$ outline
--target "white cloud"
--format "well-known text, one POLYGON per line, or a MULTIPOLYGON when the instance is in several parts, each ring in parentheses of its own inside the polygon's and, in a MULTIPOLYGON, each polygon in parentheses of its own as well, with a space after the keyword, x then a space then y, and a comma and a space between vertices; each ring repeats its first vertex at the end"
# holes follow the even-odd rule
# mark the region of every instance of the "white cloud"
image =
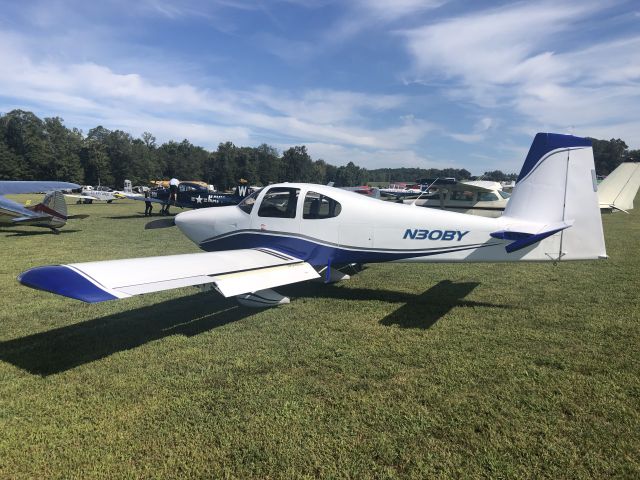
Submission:
POLYGON ((7 67, 0 71, 0 89, 4 96, 37 105, 67 119, 82 118, 86 122, 78 126, 86 128, 100 124, 139 133, 151 130, 160 140, 188 138, 213 148, 218 142, 229 140, 245 144, 259 143, 266 138, 287 139, 297 144, 315 142, 361 148, 410 149, 435 127, 429 122, 392 112, 405 104, 407 99, 400 95, 374 95, 358 92, 317 89, 298 92, 262 87, 247 91, 226 88, 204 89, 188 84, 165 84, 136 73, 118 73, 106 66, 93 63, 62 64, 51 61, 33 61, 22 43, 15 41, 0 42, 0 63, 7 67), (389 113, 390 127, 373 127, 367 116, 381 112, 389 113))
POLYGON ((392 1, 384 0, 356 0, 357 8, 366 10, 369 15, 378 19, 390 21, 409 15, 413 15, 425 11, 435 9, 447 3, 447 0, 396 0, 392 1))
MULTIPOLYGON (((450 163, 446 165, 422 155, 411 149, 368 149, 332 144, 318 142, 306 144, 309 153, 315 159, 323 158, 326 162, 336 165, 345 165, 349 162, 353 162, 357 165, 370 169, 401 166, 423 168, 442 168, 451 167, 450 163)), ((281 144, 277 147, 284 150, 293 145, 281 144)))
MULTIPOLYGON (((462 103, 470 101, 487 109, 501 107, 517 117, 519 122, 544 125, 555 131, 574 127, 579 132, 582 126, 591 131, 605 132, 611 124, 629 125, 640 105, 640 36, 599 42, 597 38, 582 40, 572 50, 565 38, 579 30, 578 23, 606 6, 588 2, 574 3, 531 2, 459 17, 403 32, 413 63, 413 74, 427 82, 431 79, 448 79, 452 86, 445 89, 453 100, 462 103)), ((452 134, 454 138, 467 142, 478 141, 483 137, 478 130, 468 134, 452 134)))

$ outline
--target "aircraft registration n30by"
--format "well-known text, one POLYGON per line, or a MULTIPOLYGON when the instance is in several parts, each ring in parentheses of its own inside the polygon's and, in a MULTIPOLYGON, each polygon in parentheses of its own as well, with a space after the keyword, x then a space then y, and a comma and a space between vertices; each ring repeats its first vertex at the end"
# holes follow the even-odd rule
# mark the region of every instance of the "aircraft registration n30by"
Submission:
POLYGON ((244 199, 239 205, 188 211, 175 216, 175 225, 205 252, 201 253, 36 267, 21 274, 17 279, 24 285, 88 302, 98 302, 180 287, 198 285, 213 287, 225 297, 236 297, 243 303, 255 306, 276 305, 290 301, 270 289, 283 285, 323 277, 329 282, 343 278, 337 267, 350 263, 401 262, 480 262, 589 260, 606 258, 592 148, 589 139, 550 133, 538 133, 533 141, 504 214, 496 219, 380 201, 333 187, 311 184, 289 183, 272 185, 244 199))

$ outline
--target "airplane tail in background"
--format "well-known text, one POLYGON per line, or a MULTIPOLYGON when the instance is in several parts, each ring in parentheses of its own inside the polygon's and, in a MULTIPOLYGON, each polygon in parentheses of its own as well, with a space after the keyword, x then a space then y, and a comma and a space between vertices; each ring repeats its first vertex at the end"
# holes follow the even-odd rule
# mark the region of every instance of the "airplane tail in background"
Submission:
POLYGON ((508 227, 505 231, 495 233, 494 237, 512 239, 516 242, 510 246, 512 251, 534 244, 548 237, 554 236, 540 246, 539 259, 572 260, 606 258, 606 252, 598 199, 596 177, 591 140, 574 136, 548 133, 538 133, 532 144, 504 213, 503 220, 508 227))
POLYGON ((633 201, 640 187, 640 163, 635 162, 631 163, 622 163, 601 182, 598 187, 598 196, 601 209, 606 209, 626 211, 634 208, 633 201))
POLYGON ((234 192, 235 195, 243 198, 247 196, 251 193, 251 189, 249 185, 245 183, 242 183, 238 184, 234 192))
POLYGON ((59 190, 46 194, 42 202, 31 208, 33 211, 45 213, 62 220, 67 220, 67 207, 64 196, 59 190))

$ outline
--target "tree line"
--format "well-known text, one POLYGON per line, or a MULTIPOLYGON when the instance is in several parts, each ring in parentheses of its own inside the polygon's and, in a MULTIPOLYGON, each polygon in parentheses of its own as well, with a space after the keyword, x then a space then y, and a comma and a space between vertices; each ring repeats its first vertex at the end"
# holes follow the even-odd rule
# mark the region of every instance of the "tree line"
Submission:
MULTIPOLYGON (((146 132, 138 139, 121 130, 110 130, 101 126, 90 129, 86 134, 76 128, 67 128, 60 117, 40 118, 30 111, 14 110, 0 116, 0 179, 13 180, 63 180, 82 184, 122 186, 125 179, 129 179, 135 184, 146 185, 152 180, 172 178, 203 180, 220 188, 234 187, 242 177, 252 184, 263 185, 276 182, 291 181, 325 184, 331 182, 338 186, 355 186, 370 182, 413 181, 420 178, 453 177, 459 179, 473 178, 470 172, 464 169, 383 168, 370 170, 358 166, 351 162, 344 166, 334 166, 321 159, 313 160, 304 146, 293 146, 280 154, 274 147, 265 144, 255 147, 239 147, 230 142, 220 143, 215 151, 209 151, 186 140, 181 142, 171 141, 159 145, 152 133, 146 132)), ((630 151, 621 139, 607 141, 594 139, 594 152, 598 174, 607 174, 625 159, 634 157, 640 161, 640 150, 630 151)), ((506 174, 498 170, 484 173, 482 178, 500 181, 515 178, 515 174, 506 174)))

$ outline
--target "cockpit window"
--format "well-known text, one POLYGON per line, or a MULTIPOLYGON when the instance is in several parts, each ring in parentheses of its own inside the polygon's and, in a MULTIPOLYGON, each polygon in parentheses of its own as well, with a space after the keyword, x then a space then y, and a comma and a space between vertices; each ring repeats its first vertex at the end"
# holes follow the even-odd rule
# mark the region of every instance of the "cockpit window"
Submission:
POLYGON ((179 191, 184 192, 192 191, 196 191, 199 189, 195 186, 183 183, 179 185, 179 191))
POLYGON ((239 208, 243 211, 248 214, 250 214, 260 192, 260 189, 249 196, 243 199, 238 205, 239 208))
POLYGON ((331 198, 309 190, 305 197, 303 209, 303 219, 323 219, 332 218, 338 216, 341 211, 341 207, 340 203, 331 198))
POLYGON ((510 198, 511 194, 511 193, 500 190, 498 192, 500 196, 504 199, 506 199, 510 198))
POLYGON ((455 190, 451 192, 450 199, 456 201, 473 201, 474 197, 474 192, 470 191, 463 191, 455 190))
POLYGON ((478 195, 478 201, 497 201, 498 197, 495 193, 491 192, 479 192, 478 195))
POLYGON ((288 218, 295 218, 296 214, 297 199, 299 195, 300 189, 296 188, 282 187, 275 187, 268 190, 262 200, 258 212, 258 216, 263 217, 288 218))

